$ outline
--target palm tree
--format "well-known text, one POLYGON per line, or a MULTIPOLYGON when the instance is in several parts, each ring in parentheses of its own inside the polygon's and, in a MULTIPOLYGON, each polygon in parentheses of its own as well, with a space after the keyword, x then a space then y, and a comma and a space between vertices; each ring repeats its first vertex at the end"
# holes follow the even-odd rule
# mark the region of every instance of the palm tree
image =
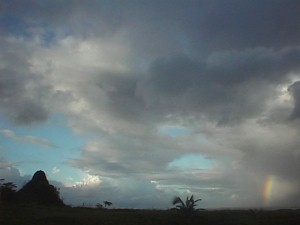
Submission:
POLYGON ((4 181, 4 179, 0 179, 0 201, 2 200, 4 202, 11 202, 15 199, 16 195, 16 191, 17 185, 12 182, 9 182, 3 183, 4 181))
POLYGON ((107 201, 103 201, 105 207, 113 205, 112 204, 112 202, 107 201))
POLYGON ((194 200, 193 194, 189 199, 188 195, 185 202, 184 203, 180 197, 178 197, 178 196, 173 199, 172 203, 176 206, 175 209, 181 211, 181 212, 189 214, 197 210, 195 207, 197 206, 196 202, 200 201, 202 199, 198 199, 194 200))

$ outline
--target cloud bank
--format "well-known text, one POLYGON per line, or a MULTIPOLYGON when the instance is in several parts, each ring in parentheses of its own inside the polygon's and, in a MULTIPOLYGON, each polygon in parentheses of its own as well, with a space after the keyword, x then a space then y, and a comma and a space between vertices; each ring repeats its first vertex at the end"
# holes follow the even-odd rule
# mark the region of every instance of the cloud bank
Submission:
POLYGON ((128 206, 168 207, 169 202, 160 202, 161 197, 193 193, 205 200, 207 207, 299 206, 299 140, 299 72, 300 68, 299 21, 300 2, 291 0, 283 1, 175 1, 71 1, 64 3, 57 1, 14 1, 2 2, 1 37, 0 92, 1 114, 16 125, 42 125, 54 113, 66 115, 69 127, 76 133, 96 136, 82 146, 80 158, 70 157, 68 164, 102 180, 95 188, 81 188, 83 196, 107 195, 129 200, 128 206), (192 154, 200 157, 197 165, 172 167, 172 162, 192 154), (262 192, 269 175, 274 177, 273 185, 274 193, 266 199, 262 192), (206 162, 200 158, 212 161, 208 167, 200 166, 206 162), (174 135, 175 130, 182 129, 180 134, 174 135))

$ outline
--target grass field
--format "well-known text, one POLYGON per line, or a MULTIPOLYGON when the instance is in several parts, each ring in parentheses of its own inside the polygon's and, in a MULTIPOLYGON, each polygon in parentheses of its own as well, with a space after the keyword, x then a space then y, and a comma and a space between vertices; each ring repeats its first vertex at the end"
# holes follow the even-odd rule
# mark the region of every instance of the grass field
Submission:
POLYGON ((175 211, 163 210, 121 210, 115 209, 105 210, 89 208, 51 207, 32 205, 0 205, 0 224, 3 225, 137 225, 153 225, 165 224, 182 225, 186 224, 217 225, 300 225, 300 210, 279 210, 273 211, 251 210, 230 210, 208 211, 201 211, 192 216, 184 216, 175 211))

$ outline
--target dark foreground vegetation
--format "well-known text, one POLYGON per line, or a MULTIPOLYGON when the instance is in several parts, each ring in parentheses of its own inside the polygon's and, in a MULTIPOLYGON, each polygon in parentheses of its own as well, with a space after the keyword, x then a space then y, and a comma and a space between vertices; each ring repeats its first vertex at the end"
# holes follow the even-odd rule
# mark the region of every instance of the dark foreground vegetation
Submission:
POLYGON ((137 224, 150 225, 168 224, 177 225, 189 224, 210 225, 300 225, 300 210, 279 210, 273 211, 251 210, 228 210, 212 211, 208 210, 196 212, 192 215, 187 216, 177 211, 165 210, 142 210, 108 209, 86 208, 74 208, 63 206, 44 206, 32 204, 0 204, 0 224, 3 225, 133 225, 137 224))

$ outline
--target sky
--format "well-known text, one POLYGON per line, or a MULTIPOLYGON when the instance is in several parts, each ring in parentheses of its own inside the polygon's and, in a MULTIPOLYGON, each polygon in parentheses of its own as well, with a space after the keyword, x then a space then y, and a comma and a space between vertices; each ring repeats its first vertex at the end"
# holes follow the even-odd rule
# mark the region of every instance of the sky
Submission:
POLYGON ((60 194, 66 204, 95 206, 97 202, 112 201, 114 207, 127 208, 170 208, 174 196, 186 197, 192 195, 203 200, 198 204, 202 208, 263 208, 276 207, 287 208, 300 206, 300 119, 300 2, 296 0, 126 0, 88 0, 84 1, 68 0, 0 0, 0 178, 14 182, 21 188, 37 170, 44 170, 51 184, 60 188, 60 194))

